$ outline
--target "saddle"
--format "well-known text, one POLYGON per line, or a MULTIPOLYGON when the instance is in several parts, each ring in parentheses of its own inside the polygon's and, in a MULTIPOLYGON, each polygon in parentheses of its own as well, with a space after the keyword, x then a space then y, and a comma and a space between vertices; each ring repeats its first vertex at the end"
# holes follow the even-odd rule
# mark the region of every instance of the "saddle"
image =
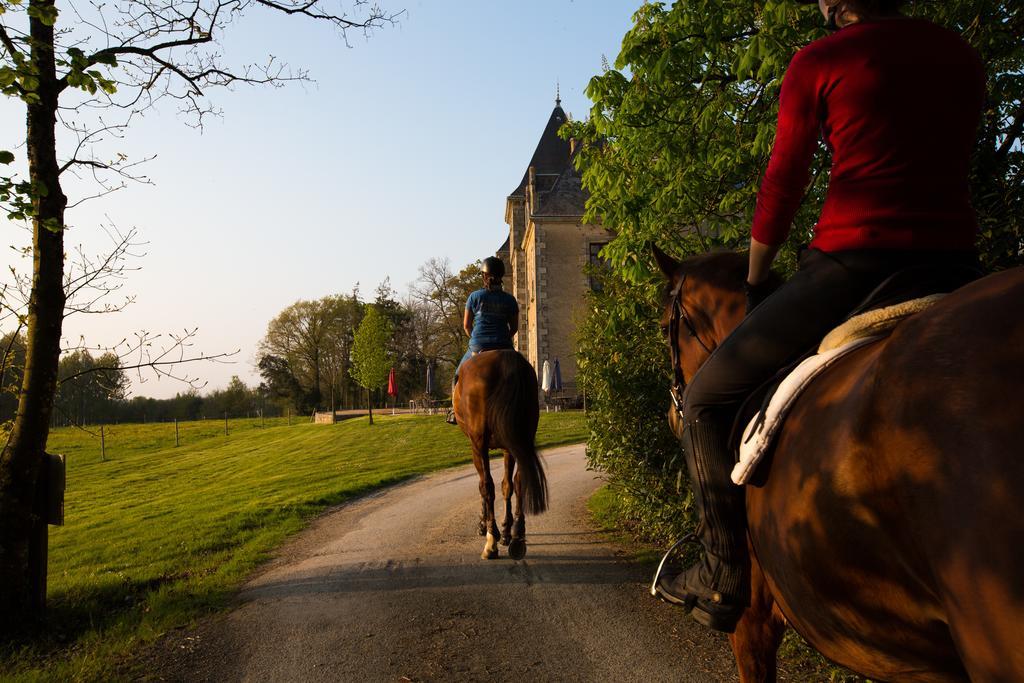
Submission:
POLYGON ((817 347, 808 350, 753 392, 742 405, 734 422, 730 438, 730 447, 738 456, 732 477, 736 484, 764 484, 757 467, 769 451, 791 405, 810 382, 841 357, 861 346, 888 336, 901 321, 923 310, 954 290, 979 277, 981 273, 975 268, 942 266, 915 266, 897 272, 882 282, 850 313, 842 323, 827 334, 817 347))

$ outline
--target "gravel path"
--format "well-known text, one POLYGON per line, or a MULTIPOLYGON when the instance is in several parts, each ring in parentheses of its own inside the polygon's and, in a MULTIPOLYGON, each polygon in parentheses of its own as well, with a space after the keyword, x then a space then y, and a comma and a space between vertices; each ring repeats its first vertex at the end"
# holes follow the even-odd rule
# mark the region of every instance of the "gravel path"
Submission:
POLYGON ((163 639, 150 672, 160 679, 178 681, 675 681, 733 681, 735 672, 727 641, 646 594, 647 576, 589 526, 585 499, 602 483, 586 468, 583 446, 569 446, 545 452, 552 508, 546 515, 527 519, 528 554, 523 561, 510 561, 503 546, 499 560, 480 560, 483 540, 476 532, 480 503, 472 467, 447 471, 379 492, 325 515, 287 545, 241 592, 237 609, 163 639))

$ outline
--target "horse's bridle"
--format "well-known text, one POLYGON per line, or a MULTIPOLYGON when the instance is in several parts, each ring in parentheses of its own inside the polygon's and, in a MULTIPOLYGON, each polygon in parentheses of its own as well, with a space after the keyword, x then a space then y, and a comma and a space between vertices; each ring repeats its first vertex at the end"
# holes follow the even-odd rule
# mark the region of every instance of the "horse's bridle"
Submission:
POLYGON ((700 337, 682 301, 686 276, 684 272, 671 292, 671 313, 668 329, 669 343, 673 373, 673 383, 670 389, 670 397, 675 410, 679 416, 683 417, 683 396, 686 386, 686 381, 679 363, 681 355, 679 348, 678 337, 679 323, 683 324, 689 333, 710 356, 712 350, 700 337))

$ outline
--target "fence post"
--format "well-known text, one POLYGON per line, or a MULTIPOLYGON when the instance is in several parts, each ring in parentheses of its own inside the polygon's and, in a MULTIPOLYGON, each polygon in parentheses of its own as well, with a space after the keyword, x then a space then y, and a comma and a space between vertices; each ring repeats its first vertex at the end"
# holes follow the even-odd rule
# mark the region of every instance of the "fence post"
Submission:
POLYGON ((179 432, 178 421, 175 417, 174 421, 175 437, 175 447, 179 447, 179 432))
POLYGON ((101 461, 105 461, 105 437, 104 428, 102 424, 100 427, 101 449, 101 461))
POLYGON ((224 432, 225 436, 228 436, 228 415, 227 411, 225 411, 224 416, 224 432))

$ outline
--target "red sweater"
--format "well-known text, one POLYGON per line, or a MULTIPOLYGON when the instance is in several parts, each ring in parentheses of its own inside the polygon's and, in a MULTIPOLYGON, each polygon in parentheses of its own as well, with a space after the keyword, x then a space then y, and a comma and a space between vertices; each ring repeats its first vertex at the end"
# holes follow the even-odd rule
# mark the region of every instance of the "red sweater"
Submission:
POLYGON ((850 25, 801 49, 792 60, 781 87, 778 126, 773 150, 757 199, 751 236, 771 246, 783 242, 808 184, 810 163, 820 137, 831 152, 832 160, 827 195, 811 246, 826 251, 853 249, 971 249, 978 226, 969 200, 968 177, 969 163, 984 97, 985 71, 978 54, 955 33, 923 20, 900 18, 850 25))

